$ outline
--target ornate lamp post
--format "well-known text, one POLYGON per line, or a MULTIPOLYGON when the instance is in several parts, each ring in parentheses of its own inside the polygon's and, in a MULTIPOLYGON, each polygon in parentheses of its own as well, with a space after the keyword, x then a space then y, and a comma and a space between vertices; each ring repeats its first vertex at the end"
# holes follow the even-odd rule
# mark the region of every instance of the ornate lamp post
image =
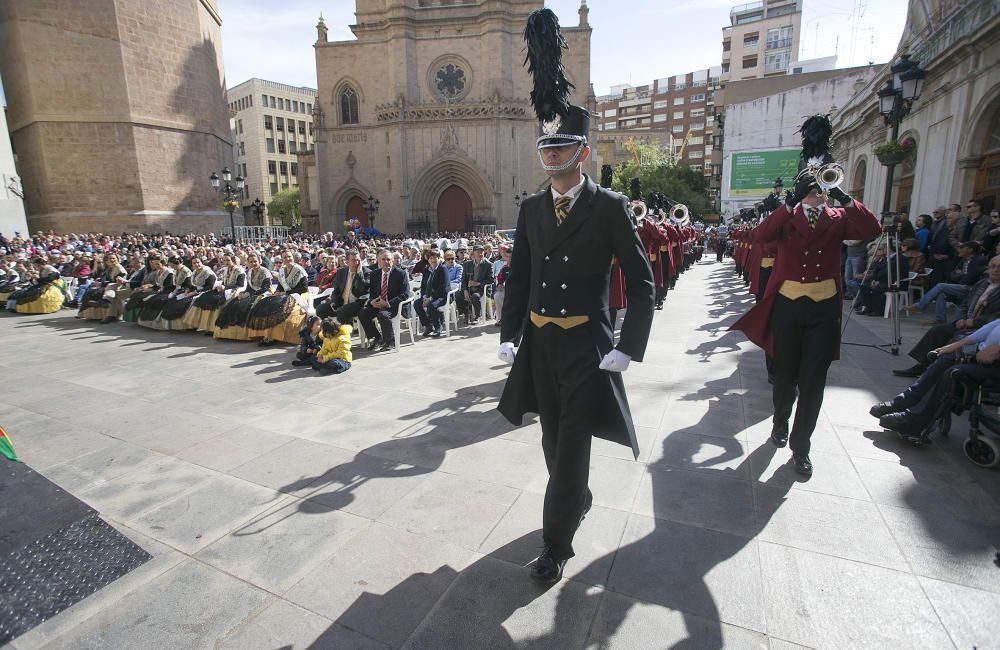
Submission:
POLYGON ((368 216, 370 226, 374 231, 375 227, 375 220, 378 215, 379 207, 380 203, 378 199, 370 195, 364 203, 364 208, 368 216))
POLYGON ((233 214, 235 210, 239 205, 238 199, 242 198, 243 191, 245 183, 245 179, 239 175, 235 179, 237 187, 233 187, 230 182, 232 178, 231 172, 228 167, 224 167, 221 172, 222 179, 225 183, 225 187, 220 187, 220 176, 213 171, 210 177, 211 185, 216 192, 222 192, 224 198, 223 205, 229 213, 231 229, 231 237, 235 245, 236 238, 233 214))
POLYGON ((253 212, 259 225, 263 225, 263 217, 264 213, 265 203, 257 197, 251 204, 253 212))
MULTIPOLYGON (((909 114, 913 102, 919 99, 926 72, 920 68, 918 62, 910 59, 910 54, 903 54, 891 68, 892 76, 877 94, 879 99, 879 110, 887 125, 892 126, 892 142, 898 141, 900 123, 909 114)), ((887 165, 887 177, 882 212, 886 213, 890 211, 892 187, 895 163, 887 165)))

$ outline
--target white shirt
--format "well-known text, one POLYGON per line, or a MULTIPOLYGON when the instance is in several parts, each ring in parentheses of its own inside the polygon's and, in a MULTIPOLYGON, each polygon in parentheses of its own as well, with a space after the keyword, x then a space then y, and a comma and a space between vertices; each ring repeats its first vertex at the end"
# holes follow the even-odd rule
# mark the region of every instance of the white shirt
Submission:
POLYGON ((553 198, 553 202, 564 196, 571 198, 567 209, 567 213, 572 209, 583 187, 587 181, 587 177, 583 175, 583 179, 576 185, 563 194, 560 194, 554 187, 550 187, 553 198))

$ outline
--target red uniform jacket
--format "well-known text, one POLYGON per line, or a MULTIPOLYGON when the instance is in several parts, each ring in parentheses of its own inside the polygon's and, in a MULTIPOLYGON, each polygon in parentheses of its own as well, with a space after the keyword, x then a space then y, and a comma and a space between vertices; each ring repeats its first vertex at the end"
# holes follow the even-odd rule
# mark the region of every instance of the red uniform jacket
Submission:
MULTIPOLYGON (((609 291, 609 307, 613 309, 623 309, 627 308, 627 300, 625 280, 621 267, 616 257, 612 263, 609 291)), ((614 327, 614 322, 611 326, 614 327)))
MULTIPOLYGON (((815 230, 811 230, 801 204, 791 212, 783 203, 757 227, 756 237, 763 244, 774 242, 777 246, 777 257, 763 299, 753 307, 729 329, 744 332, 748 339, 773 355, 773 340, 770 317, 779 288, 785 280, 812 283, 830 279, 835 280, 839 296, 843 295, 840 267, 840 248, 843 240, 852 239, 868 240, 881 233, 881 226, 874 214, 858 201, 853 201, 848 208, 832 208, 824 206, 819 217, 815 230)), ((832 359, 839 359, 839 340, 831 342, 832 359)))
POLYGON ((664 276, 663 257, 660 248, 668 243, 662 231, 654 224, 651 221, 645 220, 639 229, 639 236, 651 265, 653 271, 655 287, 661 289, 664 285, 664 276))

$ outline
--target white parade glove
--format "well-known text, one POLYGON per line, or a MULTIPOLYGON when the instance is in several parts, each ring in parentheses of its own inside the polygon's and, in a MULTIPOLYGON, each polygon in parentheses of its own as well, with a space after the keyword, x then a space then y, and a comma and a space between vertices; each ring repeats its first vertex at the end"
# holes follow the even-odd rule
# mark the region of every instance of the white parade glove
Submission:
POLYGON ((623 372, 627 370, 631 360, 630 356, 613 348, 600 362, 599 368, 611 372, 623 372))
POLYGON ((502 342, 497 355, 499 360, 509 365, 513 365, 517 350, 512 342, 502 342))

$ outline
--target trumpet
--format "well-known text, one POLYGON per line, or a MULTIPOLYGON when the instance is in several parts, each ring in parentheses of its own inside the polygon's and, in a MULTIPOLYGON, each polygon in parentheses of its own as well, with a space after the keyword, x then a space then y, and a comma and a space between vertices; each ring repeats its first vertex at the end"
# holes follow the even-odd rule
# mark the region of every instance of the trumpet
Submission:
POLYGON ((807 175, 811 175, 815 180, 818 187, 818 193, 821 197, 826 195, 830 190, 840 186, 845 181, 845 172, 840 164, 833 162, 821 166, 810 164, 797 174, 796 178, 796 182, 800 180, 807 175))
POLYGON ((632 215, 637 223, 639 223, 643 220, 648 219, 648 209, 644 201, 638 200, 633 200, 631 204, 632 215))

